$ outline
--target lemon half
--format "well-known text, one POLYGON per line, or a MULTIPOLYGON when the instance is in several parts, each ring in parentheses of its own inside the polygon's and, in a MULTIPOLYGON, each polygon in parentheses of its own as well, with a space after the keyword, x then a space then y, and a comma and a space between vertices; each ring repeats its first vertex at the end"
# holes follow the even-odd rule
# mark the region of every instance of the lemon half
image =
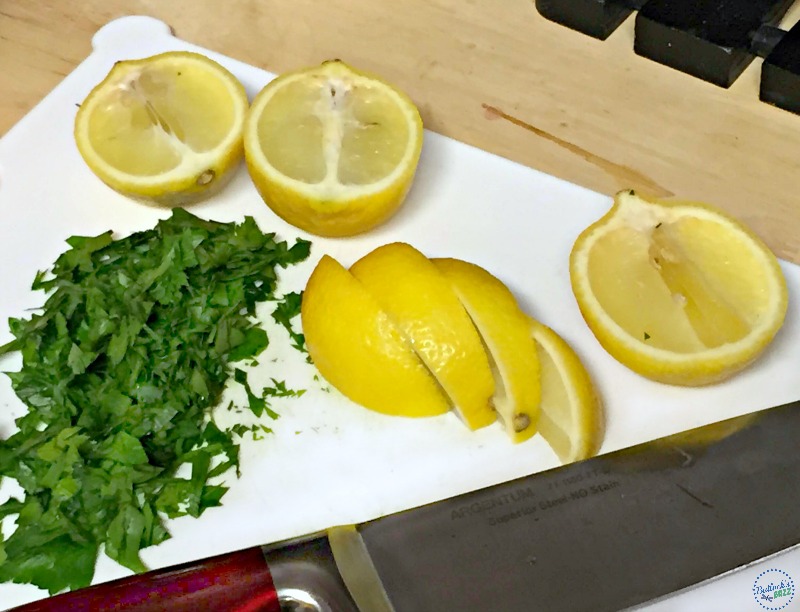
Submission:
POLYGON ((242 156, 242 136, 248 101, 244 88, 235 76, 215 61, 197 53, 174 51, 142 59, 117 62, 103 81, 94 88, 80 106, 75 119, 74 135, 78 150, 89 167, 102 181, 123 194, 160 205, 178 206, 190 203, 216 192, 227 182, 242 156))
POLYGON ((668 383, 686 385, 702 385, 724 380, 753 362, 770 343, 784 321, 788 301, 786 283, 775 255, 749 229, 724 213, 705 204, 676 201, 650 201, 631 191, 618 192, 610 212, 579 235, 570 254, 571 285, 582 315, 602 346, 622 364, 649 378, 668 383))
POLYGON ((330 61, 318 66, 284 74, 272 81, 256 96, 247 117, 244 140, 245 156, 250 174, 261 196, 270 208, 289 223, 314 234, 326 236, 348 236, 369 230, 391 217, 401 205, 412 183, 422 148, 423 128, 419 112, 407 95, 378 77, 358 71, 339 61, 330 61))

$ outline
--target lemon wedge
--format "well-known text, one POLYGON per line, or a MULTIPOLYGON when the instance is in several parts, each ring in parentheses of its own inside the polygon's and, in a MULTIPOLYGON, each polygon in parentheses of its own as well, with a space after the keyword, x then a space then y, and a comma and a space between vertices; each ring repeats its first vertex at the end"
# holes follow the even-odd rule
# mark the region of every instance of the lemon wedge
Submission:
POLYGON ((363 257, 350 268, 350 272, 358 279, 407 338, 421 359, 436 378, 466 425, 472 430, 487 426, 496 420, 491 401, 494 391, 494 382, 489 362, 478 333, 448 281, 431 261, 416 249, 406 243, 392 243, 377 248, 363 257))
POLYGON ((348 398, 365 407, 384 414, 411 417, 435 416, 450 411, 449 402, 430 373, 419 359, 408 341, 370 294, 351 274, 334 259, 324 255, 309 278, 301 303, 301 321, 308 352, 321 375, 348 398))
POLYGON ((671 384, 700 385, 725 380, 755 360, 770 343, 784 321, 788 301, 786 283, 776 257, 748 228, 722 212, 702 203, 648 200, 631 191, 618 192, 610 212, 579 235, 570 254, 571 286, 584 319, 604 349, 624 365, 646 377, 671 384))
POLYGON ((539 432, 564 464, 588 458, 597 454, 604 438, 605 426, 604 412, 589 375, 576 353, 561 337, 548 327, 530 318, 530 332, 535 342, 541 370, 541 400, 538 426, 539 432))
POLYGON ((228 181, 242 156, 242 135, 248 102, 244 87, 228 70, 207 57, 196 53, 176 51, 136 60, 118 61, 103 81, 94 88, 80 106, 75 119, 74 135, 78 150, 89 167, 102 181, 121 193, 151 203, 168 206, 181 206, 215 193, 228 181))
POLYGON ((456 259, 443 258, 431 260, 450 283, 476 327, 486 348, 495 382, 495 390, 492 403, 505 430, 513 442, 518 443, 530 438, 536 433, 541 395, 539 362, 527 315, 522 312, 513 294, 502 282, 480 266, 456 259))
POLYGON ((419 112, 408 96, 379 78, 356 70, 339 60, 284 74, 270 82, 255 98, 247 117, 244 137, 245 157, 250 174, 262 198, 273 211, 289 223, 314 234, 325 236, 348 236, 369 230, 391 217, 401 205, 412 183, 422 147, 423 129, 419 112))

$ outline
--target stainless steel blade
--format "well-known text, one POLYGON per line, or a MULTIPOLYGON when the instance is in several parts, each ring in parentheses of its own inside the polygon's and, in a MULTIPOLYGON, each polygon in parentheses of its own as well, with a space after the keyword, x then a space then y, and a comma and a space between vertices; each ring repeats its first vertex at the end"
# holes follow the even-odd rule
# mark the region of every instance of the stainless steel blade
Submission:
POLYGON ((486 611, 529 612, 540 610, 566 612, 621 610, 694 585, 800 543, 800 401, 682 435, 664 439, 520 479, 360 525, 358 529, 396 612, 486 611))

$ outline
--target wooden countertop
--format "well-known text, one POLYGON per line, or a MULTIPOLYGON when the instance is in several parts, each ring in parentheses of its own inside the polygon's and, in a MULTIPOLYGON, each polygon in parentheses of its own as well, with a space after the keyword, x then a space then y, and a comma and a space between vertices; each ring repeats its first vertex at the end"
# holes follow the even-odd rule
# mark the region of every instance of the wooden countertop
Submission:
MULTIPOLYGON (((60 0, 3 0, 0 9, 0 132, 4 134, 91 52, 91 35, 109 20, 128 14, 150 15, 168 23, 181 38, 277 73, 335 57, 381 74, 407 91, 419 106, 427 128, 609 195, 628 186, 659 195, 704 200, 723 207, 750 225, 782 257, 800 264, 800 213, 796 181, 800 167, 800 117, 758 101, 760 60, 756 60, 728 91, 634 55, 632 17, 606 41, 600 42, 544 20, 536 11, 533 0, 413 0, 392 3, 369 0, 234 0, 225 4, 211 0, 60 0)), ((784 22, 792 24, 800 14, 799 2, 784 22)))

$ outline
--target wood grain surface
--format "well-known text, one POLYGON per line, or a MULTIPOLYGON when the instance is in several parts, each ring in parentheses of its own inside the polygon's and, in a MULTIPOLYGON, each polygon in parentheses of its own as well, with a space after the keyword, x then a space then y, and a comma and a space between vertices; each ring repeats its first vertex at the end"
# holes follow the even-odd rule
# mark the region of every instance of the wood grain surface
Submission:
MULTIPOLYGON (((0 135, 6 132, 90 53, 92 34, 110 20, 128 14, 150 15, 168 23, 181 38, 277 73, 335 57, 381 74, 407 91, 419 106, 427 128, 608 195, 629 186, 657 195, 703 200, 722 207, 750 225, 779 256, 800 264, 800 209, 797 182, 800 165, 800 117, 758 101, 760 59, 753 63, 728 91, 634 55, 632 17, 603 43, 544 20, 530 0, 407 0, 400 2, 368 0, 86 0, 0 0, 0 135)), ((800 15, 799 2, 783 23, 790 26, 800 15)))

